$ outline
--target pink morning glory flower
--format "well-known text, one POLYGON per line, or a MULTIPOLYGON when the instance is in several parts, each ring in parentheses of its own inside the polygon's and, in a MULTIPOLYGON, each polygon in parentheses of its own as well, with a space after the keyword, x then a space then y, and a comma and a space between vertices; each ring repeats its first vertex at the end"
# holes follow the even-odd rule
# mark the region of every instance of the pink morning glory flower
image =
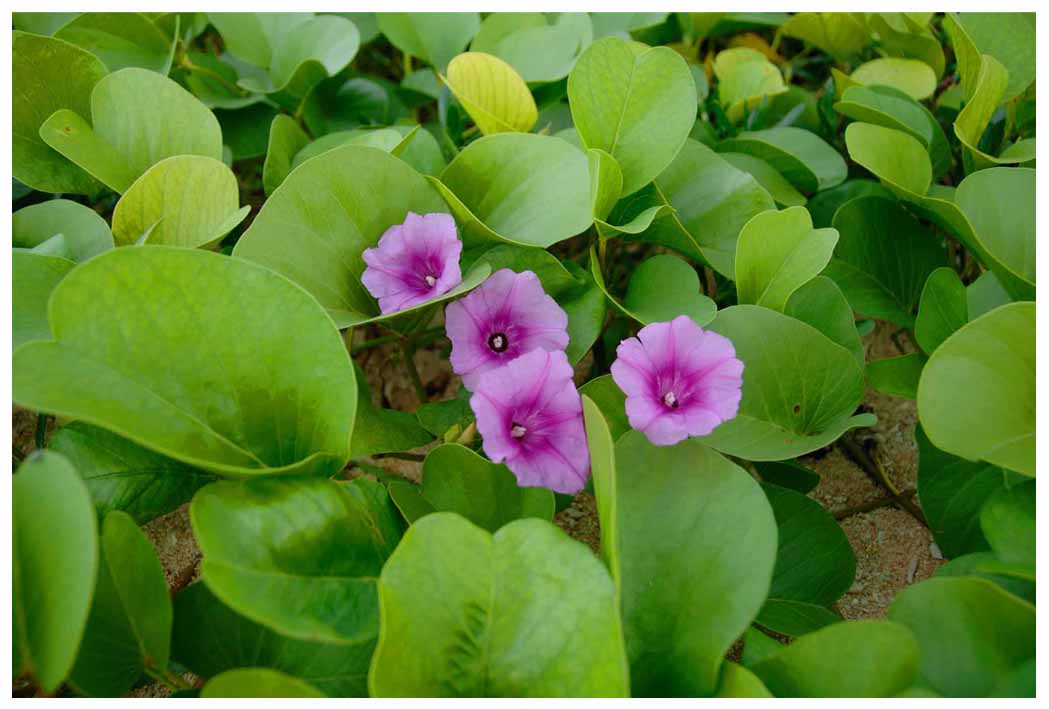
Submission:
POLYGON ((626 396, 626 411, 630 425, 635 429, 643 432, 651 443, 662 446, 673 445, 690 436, 706 436, 723 422, 736 416, 741 398, 743 363, 737 358, 731 341, 718 333, 703 330, 687 316, 678 316, 673 321, 648 324, 636 336, 623 340, 617 348, 617 358, 610 368, 613 379, 626 396))
POLYGON ((381 313, 385 315, 418 305, 448 292, 461 282, 460 257, 463 243, 458 238, 455 222, 449 214, 433 213, 421 216, 410 211, 404 222, 387 229, 375 247, 366 249, 361 256, 367 267, 360 279, 370 294, 378 300, 381 313))
POLYGON ((589 456, 580 396, 572 380, 573 371, 564 352, 536 349, 480 376, 470 403, 477 420, 477 429, 483 438, 483 450, 492 461, 505 464, 513 472, 521 486, 541 486, 566 494, 574 494, 583 488, 589 473, 589 456))
POLYGON ((517 273, 509 269, 501 269, 490 276, 484 283, 462 299, 448 305, 445 312, 446 332, 452 344, 450 361, 454 371, 461 376, 466 387, 473 392, 483 374, 535 349, 550 351, 565 350, 569 341, 566 313, 543 289, 538 277, 531 271, 517 273))

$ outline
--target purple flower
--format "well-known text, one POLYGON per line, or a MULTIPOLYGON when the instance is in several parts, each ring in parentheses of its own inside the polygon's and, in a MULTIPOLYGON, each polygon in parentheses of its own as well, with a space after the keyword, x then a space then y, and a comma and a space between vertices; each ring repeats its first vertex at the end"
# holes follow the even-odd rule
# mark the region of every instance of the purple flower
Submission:
POLYGON ((492 461, 505 464, 513 472, 521 486, 542 486, 561 493, 574 494, 583 488, 589 473, 589 456, 580 396, 572 380, 573 371, 564 352, 535 349, 481 376, 470 403, 477 420, 477 429, 482 436, 484 452, 492 461))
POLYGON ((480 286, 463 298, 447 306, 445 316, 447 334, 452 343, 450 361, 454 371, 462 377, 464 385, 472 391, 476 388, 481 375, 535 349, 550 351, 564 350, 568 346, 567 316, 561 308, 543 289, 537 276, 531 271, 517 273, 509 269, 501 269, 493 274, 480 286))
POLYGON ((376 247, 366 249, 361 256, 367 266, 361 277, 361 281, 370 294, 378 300, 381 313, 386 315, 420 304, 448 292, 461 282, 459 260, 462 249, 454 221, 449 214, 433 213, 421 216, 410 211, 404 222, 386 229, 376 247))
POLYGON ((641 329, 637 336, 622 341, 617 349, 617 359, 611 366, 612 378, 626 395, 626 411, 631 427, 643 432, 651 443, 658 445, 673 445, 690 436, 709 435, 719 424, 736 416, 741 398, 743 362, 737 359, 731 341, 722 335, 702 329, 686 316, 678 316, 673 321, 653 323, 641 329))

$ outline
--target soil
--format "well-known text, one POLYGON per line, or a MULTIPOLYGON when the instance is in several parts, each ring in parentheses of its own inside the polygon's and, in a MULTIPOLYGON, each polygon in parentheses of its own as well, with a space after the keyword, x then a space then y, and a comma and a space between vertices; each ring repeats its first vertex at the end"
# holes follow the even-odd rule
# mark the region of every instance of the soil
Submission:
MULTIPOLYGON (((879 416, 875 427, 847 435, 871 458, 871 471, 840 441, 799 461, 821 475, 820 484, 809 494, 838 518, 857 556, 856 581, 836 607, 846 619, 883 618, 892 599, 905 587, 930 577, 943 561, 926 525, 900 503, 876 476, 879 465, 905 502, 920 516, 916 494, 917 456, 913 433, 917 417, 914 402, 868 390, 863 407, 879 416)), ((183 588, 196 578, 201 556, 191 532, 187 505, 144 526, 157 551, 172 590, 183 588)), ((362 351, 354 357, 364 374, 376 404, 411 411, 419 404, 415 389, 403 366, 402 351, 393 343, 362 351)), ((415 362, 428 397, 435 401, 454 397, 460 380, 453 376, 445 354, 435 345, 415 353, 415 362)), ((555 517, 555 524, 596 552, 599 547, 599 526, 594 497, 585 491, 555 517)), ((903 337, 893 337, 894 327, 881 322, 864 340, 869 360, 913 351, 913 344, 903 337)), ((16 407, 13 412, 14 458, 16 462, 33 449, 37 416, 16 407)), ((421 480, 421 462, 386 457, 367 461, 414 482, 421 480)), ((134 696, 169 696, 169 690, 155 682, 136 689, 134 696)), ((382 333, 356 333, 350 345, 357 345, 382 333)), ((576 369, 581 384, 590 366, 585 363, 576 369)), ((350 468, 346 477, 361 475, 362 471, 350 468)), ((422 455, 432 445, 414 452, 422 455)))

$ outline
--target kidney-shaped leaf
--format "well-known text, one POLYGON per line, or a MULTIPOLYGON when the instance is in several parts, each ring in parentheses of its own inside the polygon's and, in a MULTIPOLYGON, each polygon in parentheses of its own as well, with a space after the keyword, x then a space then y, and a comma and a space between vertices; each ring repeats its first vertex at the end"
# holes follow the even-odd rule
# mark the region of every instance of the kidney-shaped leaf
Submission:
POLYGON ((31 188, 47 192, 93 195, 101 191, 102 186, 75 164, 48 146, 39 133, 40 126, 57 110, 67 109, 82 115, 89 115, 91 90, 106 73, 106 66, 89 52, 62 40, 16 31, 12 37, 12 164, 14 177, 31 188))
POLYGON ((1035 305, 1032 301, 1004 305, 969 323, 954 333, 935 350, 924 368, 918 388, 918 412, 926 434, 938 448, 970 460, 983 460, 1033 477, 1035 472, 1035 305))
POLYGON ((15 678, 28 671, 44 691, 53 692, 66 677, 73 665, 90 610, 98 565, 98 550, 95 513, 88 493, 75 470, 63 456, 53 452, 43 451, 33 455, 19 467, 12 484, 12 547, 13 673, 15 678))
POLYGON ((172 605, 163 569, 152 544, 129 515, 116 510, 105 517, 101 537, 101 563, 90 615, 69 682, 81 693, 91 696, 122 696, 130 690, 146 670, 165 671, 168 663, 172 621, 172 605))
MULTIPOLYGON (((714 694, 724 654, 754 618, 768 593, 776 552, 776 527, 772 512, 758 485, 746 472, 694 438, 671 447, 654 447, 639 431, 629 431, 614 445, 614 454, 606 448, 611 440, 606 428, 593 462, 604 550, 621 591, 621 608, 631 671, 631 686, 634 696, 690 696, 714 694), (733 554, 723 554, 725 546, 732 546, 733 554), (737 524, 742 516, 748 520, 745 526, 737 524)), ((587 399, 588 435, 598 432, 603 421, 587 399)))
POLYGON ((235 256, 257 262, 285 275, 308 290, 326 309, 341 328, 375 316, 379 312, 376 302, 359 281, 365 266, 361 255, 366 248, 373 247, 389 227, 403 222, 408 212, 422 214, 445 211, 446 207, 434 188, 407 164, 385 151, 370 147, 344 146, 319 155, 295 169, 267 201, 234 250, 235 256))
POLYGON ((491 535, 452 513, 433 513, 410 526, 402 542, 383 569, 379 582, 382 630, 368 679, 372 696, 465 697, 628 696, 627 666, 614 586, 607 572, 591 551, 546 521, 530 519, 514 521, 491 535))
POLYGON ((203 554, 201 578, 218 598, 239 614, 287 636, 315 642, 354 643, 374 637, 378 630, 375 581, 383 564, 400 539, 399 521, 382 485, 363 478, 349 484, 328 480, 287 477, 236 482, 216 482, 198 491, 191 505, 191 519, 195 536, 203 554))
POLYGON ((100 426, 162 454, 221 475, 246 476, 273 473, 333 474, 346 463, 356 400, 355 378, 344 344, 329 319, 309 294, 271 271, 240 260, 207 252, 155 246, 117 248, 85 263, 63 280, 51 298, 49 316, 55 339, 19 347, 14 360, 14 400, 26 407, 76 418, 100 426))
POLYGON ((486 242, 509 242, 521 245, 547 247, 586 230, 592 223, 588 160, 584 153, 560 138, 520 133, 503 133, 484 137, 472 143, 456 156, 434 183, 462 226, 467 247, 486 242))
POLYGON ((889 608, 889 618, 909 627, 917 639, 921 652, 921 678, 930 688, 946 697, 986 697, 1008 673, 1035 656, 1035 607, 984 579, 968 577, 948 578, 930 579, 904 590, 889 608))
POLYGON ((722 424, 703 440, 709 445, 725 453, 751 460, 784 460, 824 447, 851 428, 873 425, 876 419, 872 414, 853 415, 864 394, 863 370, 853 354, 803 322, 760 306, 738 305, 721 311, 709 327, 732 340, 737 356, 744 362, 743 393, 738 416, 722 424))
POLYGON ((623 172, 623 196, 632 194, 650 182, 666 168, 680 151, 695 121, 698 103, 695 83, 684 59, 668 47, 651 48, 615 37, 609 37, 596 41, 580 56, 568 78, 568 94, 575 126, 585 147, 602 149, 618 160, 623 172))

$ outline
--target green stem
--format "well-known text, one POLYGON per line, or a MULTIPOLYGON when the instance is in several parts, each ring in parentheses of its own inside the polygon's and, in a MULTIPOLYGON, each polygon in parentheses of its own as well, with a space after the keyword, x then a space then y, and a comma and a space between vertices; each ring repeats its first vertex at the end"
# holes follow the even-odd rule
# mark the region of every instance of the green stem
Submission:
POLYGON ((35 434, 35 446, 39 451, 45 447, 45 441, 46 429, 49 417, 47 414, 39 413, 37 418, 37 422, 35 434))
POLYGON ((412 73, 412 54, 405 52, 403 55, 403 77, 407 77, 408 75, 412 73))
POLYGON ((398 341, 403 338, 399 335, 390 335, 375 338, 351 347, 351 355, 355 355, 361 352, 393 342, 398 341))
POLYGON ((194 63, 183 53, 179 55, 179 66, 187 71, 197 73, 212 79, 218 82, 238 96, 246 96, 248 92, 243 89, 216 72, 212 70, 194 63))
POLYGON ((402 352, 404 361, 419 401, 420 405, 425 404, 427 400, 426 392, 414 361, 414 350, 411 344, 406 340, 402 342, 402 352))

